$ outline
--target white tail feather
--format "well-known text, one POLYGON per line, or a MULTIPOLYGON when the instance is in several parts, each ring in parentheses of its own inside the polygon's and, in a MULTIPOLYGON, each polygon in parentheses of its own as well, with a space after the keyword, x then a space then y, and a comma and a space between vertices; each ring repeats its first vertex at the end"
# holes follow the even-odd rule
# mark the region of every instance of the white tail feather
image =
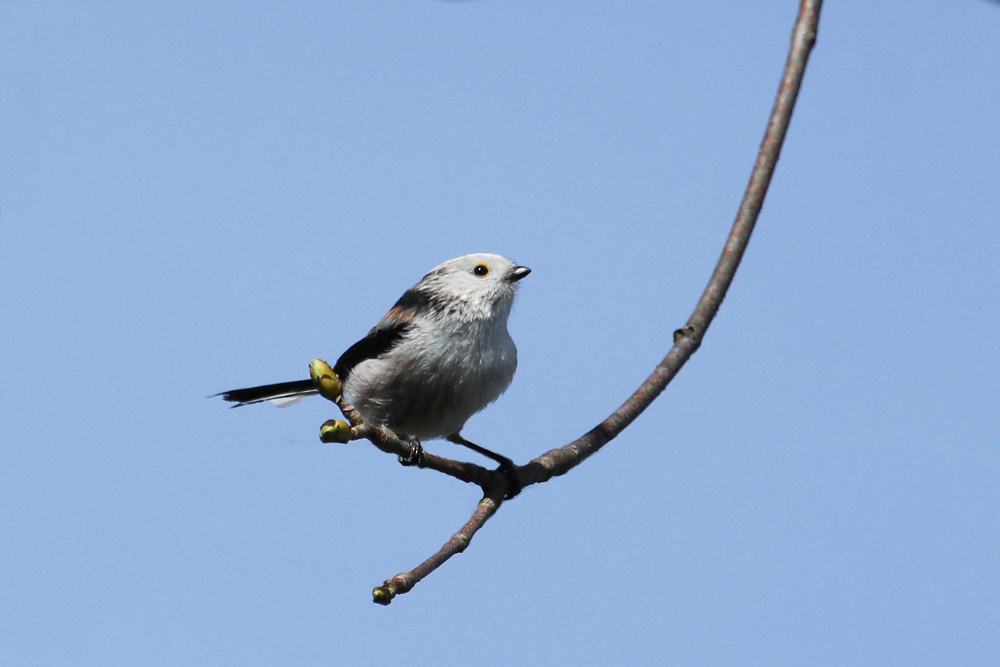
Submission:
POLYGON ((300 401, 308 397, 308 395, 300 395, 285 396, 268 399, 272 404, 280 408, 287 407, 300 401))

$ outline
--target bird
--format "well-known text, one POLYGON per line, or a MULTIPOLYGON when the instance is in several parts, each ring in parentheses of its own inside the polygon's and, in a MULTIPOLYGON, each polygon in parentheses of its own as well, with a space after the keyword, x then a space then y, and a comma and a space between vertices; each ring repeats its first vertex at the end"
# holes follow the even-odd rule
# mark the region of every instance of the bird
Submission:
MULTIPOLYGON (((497 462, 508 479, 513 497, 520 490, 512 460, 465 439, 460 434, 468 419, 499 398, 512 382, 517 366, 517 348, 506 327, 519 282, 532 271, 497 254, 477 253, 458 257, 439 264, 403 294, 367 334, 341 355, 333 367, 342 385, 345 396, 368 423, 384 427, 411 443, 411 455, 399 459, 405 465, 421 465, 423 460, 421 441, 443 438, 466 447, 497 462)), ((218 395, 236 407, 268 401, 282 407, 319 393, 312 379, 225 391, 218 395)))

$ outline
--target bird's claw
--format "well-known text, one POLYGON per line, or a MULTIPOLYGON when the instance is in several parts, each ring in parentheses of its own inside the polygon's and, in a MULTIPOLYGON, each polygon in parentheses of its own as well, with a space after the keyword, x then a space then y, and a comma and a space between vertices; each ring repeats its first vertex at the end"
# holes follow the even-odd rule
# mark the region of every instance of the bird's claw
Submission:
POLYGON ((398 456, 399 463, 404 466, 411 466, 424 467, 425 455, 421 444, 419 440, 411 437, 408 441, 410 446, 410 452, 405 456, 398 456))
POLYGON ((504 500, 509 500, 517 496, 523 488, 516 474, 516 467, 510 459, 500 462, 498 470, 506 478, 507 484, 507 490, 504 496, 504 500))

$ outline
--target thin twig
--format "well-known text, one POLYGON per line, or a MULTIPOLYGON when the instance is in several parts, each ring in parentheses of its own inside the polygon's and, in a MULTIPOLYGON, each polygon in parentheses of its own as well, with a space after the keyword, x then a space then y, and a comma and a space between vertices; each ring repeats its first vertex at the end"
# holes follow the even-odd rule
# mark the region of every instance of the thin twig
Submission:
POLYGON ((501 485, 495 485, 487 491, 470 520, 437 552, 411 571, 397 575, 373 590, 373 602, 387 606, 395 596, 409 591, 420 581, 443 564, 454 555, 465 550, 478 530, 496 513, 503 501, 504 491, 501 485))
MULTIPOLYGON (((356 409, 342 397, 338 397, 336 403, 343 413, 352 423, 350 440, 366 439, 382 451, 397 455, 401 461, 409 457, 412 446, 410 442, 402 440, 390 430, 366 423, 356 409)), ((419 464, 420 468, 427 468, 456 478, 464 482, 477 484, 485 491, 491 484, 495 484, 501 477, 498 473, 473 463, 458 461, 430 454, 424 451, 419 464)))
MULTIPOLYGON (((718 311, 737 270, 759 214, 783 144, 811 50, 815 43, 822 0, 802 0, 792 37, 792 41, 784 72, 765 135, 741 205, 719 261, 705 290, 686 325, 675 333, 672 349, 630 398, 607 418, 582 437, 564 446, 550 451, 516 470, 522 486, 540 483, 568 472, 617 436, 655 400, 699 347, 708 328, 718 311)), ((435 554, 411 571, 397 575, 373 590, 374 601, 387 606, 396 595, 405 593, 454 555, 463 552, 475 534, 500 507, 504 499, 506 480, 495 471, 432 456, 434 469, 480 485, 484 490, 484 498, 467 524, 435 554), (464 471, 476 475, 476 479, 460 477, 457 466, 473 466, 464 471)), ((404 443, 394 436, 372 429, 363 435, 385 451, 399 454, 404 443)))

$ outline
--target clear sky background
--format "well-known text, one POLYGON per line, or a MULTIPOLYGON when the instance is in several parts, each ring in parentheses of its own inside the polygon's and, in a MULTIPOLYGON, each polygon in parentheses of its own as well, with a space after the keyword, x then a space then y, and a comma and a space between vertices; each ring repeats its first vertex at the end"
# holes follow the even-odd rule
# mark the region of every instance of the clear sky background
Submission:
MULTIPOLYGON (((386 609, 371 603, 371 588, 431 555, 469 517, 479 490, 430 472, 404 468, 366 443, 321 445, 317 428, 337 410, 318 398, 281 411, 269 405, 233 410, 208 395, 234 387, 303 378, 313 357, 335 360, 414 282, 440 261, 476 250, 501 253, 532 268, 510 318, 521 366, 507 395, 468 424, 466 437, 524 462, 583 433, 615 408, 663 357, 706 283, 742 195, 777 87, 796 8, 790 2, 443 2, 402 0, 364 3, 3 3, 0 31, 0 665, 635 664, 704 665, 996 665, 1000 654, 1000 4, 980 0, 828 2, 787 144, 742 269, 704 345, 660 399, 624 434, 571 474, 524 492, 481 531, 467 550, 386 609)), ((452 456, 475 456, 439 441, 427 449, 452 456)))

